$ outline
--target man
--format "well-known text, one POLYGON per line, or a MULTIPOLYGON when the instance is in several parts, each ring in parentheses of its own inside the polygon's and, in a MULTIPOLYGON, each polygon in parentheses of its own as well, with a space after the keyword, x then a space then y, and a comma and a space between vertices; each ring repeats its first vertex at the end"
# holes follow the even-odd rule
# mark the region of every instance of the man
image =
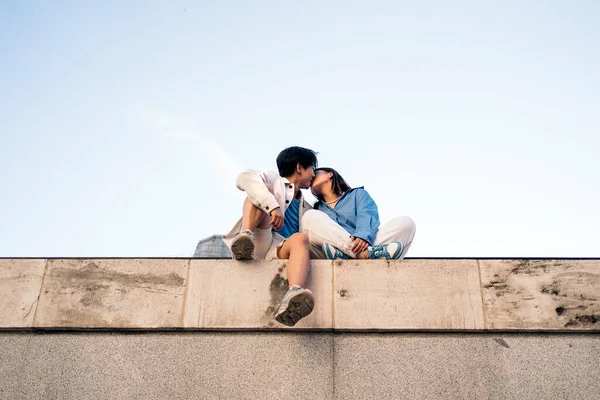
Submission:
POLYGON ((308 189, 315 176, 314 169, 317 165, 316 153, 309 149, 295 146, 287 148, 280 152, 276 160, 279 173, 268 171, 264 172, 252 170, 245 171, 238 176, 237 187, 248 194, 243 206, 243 216, 229 233, 224 237, 224 241, 230 249, 234 260, 289 259, 287 270, 289 288, 275 317, 277 321, 292 327, 302 318, 310 314, 314 306, 314 298, 312 292, 304 287, 309 268, 309 247, 307 235, 300 233, 301 217, 311 207, 304 199, 300 189, 308 189))

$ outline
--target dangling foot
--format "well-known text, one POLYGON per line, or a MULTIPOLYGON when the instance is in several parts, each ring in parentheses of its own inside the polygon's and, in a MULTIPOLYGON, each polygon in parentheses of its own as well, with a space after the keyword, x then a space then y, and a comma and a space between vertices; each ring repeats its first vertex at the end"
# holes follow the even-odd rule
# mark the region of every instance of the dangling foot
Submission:
POLYGON ((314 307, 314 296, 310 290, 302 288, 297 285, 293 285, 288 291, 284 297, 278 312, 275 318, 278 322, 288 326, 293 326, 301 319, 309 315, 312 311, 314 307))

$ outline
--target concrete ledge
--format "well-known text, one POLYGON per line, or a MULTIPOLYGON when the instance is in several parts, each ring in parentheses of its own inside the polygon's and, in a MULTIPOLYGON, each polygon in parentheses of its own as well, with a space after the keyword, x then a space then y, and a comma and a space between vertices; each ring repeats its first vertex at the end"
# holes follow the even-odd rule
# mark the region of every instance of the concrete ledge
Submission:
POLYGON ((276 323, 273 316, 287 288, 286 261, 238 262, 227 260, 168 259, 0 259, 0 329, 152 329, 271 330, 276 329, 374 331, 431 330, 473 331, 496 330, 539 331, 600 331, 600 260, 408 260, 391 262, 383 261, 312 261, 308 285, 315 294, 316 302, 314 312, 295 327, 288 328, 276 323))

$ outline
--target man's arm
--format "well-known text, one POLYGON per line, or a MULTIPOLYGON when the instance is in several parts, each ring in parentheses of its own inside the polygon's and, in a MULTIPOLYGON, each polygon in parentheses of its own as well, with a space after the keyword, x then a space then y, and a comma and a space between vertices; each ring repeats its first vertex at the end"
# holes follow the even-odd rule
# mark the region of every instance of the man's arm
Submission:
POLYGON ((352 236, 366 240, 369 244, 373 244, 380 224, 377 205, 365 189, 357 189, 357 216, 356 229, 352 236))
POLYGON ((267 189, 272 186, 277 176, 273 173, 253 170, 247 170, 238 175, 236 184, 237 188, 247 193, 248 198, 253 205, 269 214, 275 209, 280 207, 279 204, 273 194, 267 189))

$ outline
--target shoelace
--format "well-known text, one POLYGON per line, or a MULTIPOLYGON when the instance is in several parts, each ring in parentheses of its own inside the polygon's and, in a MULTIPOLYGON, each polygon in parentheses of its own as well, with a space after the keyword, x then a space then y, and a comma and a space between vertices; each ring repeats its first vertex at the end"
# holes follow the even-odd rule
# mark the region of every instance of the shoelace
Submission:
POLYGON ((380 247, 373 247, 373 251, 371 252, 371 256, 374 257, 380 258, 385 256, 386 258, 390 257, 386 254, 387 252, 387 245, 384 245, 380 247))

